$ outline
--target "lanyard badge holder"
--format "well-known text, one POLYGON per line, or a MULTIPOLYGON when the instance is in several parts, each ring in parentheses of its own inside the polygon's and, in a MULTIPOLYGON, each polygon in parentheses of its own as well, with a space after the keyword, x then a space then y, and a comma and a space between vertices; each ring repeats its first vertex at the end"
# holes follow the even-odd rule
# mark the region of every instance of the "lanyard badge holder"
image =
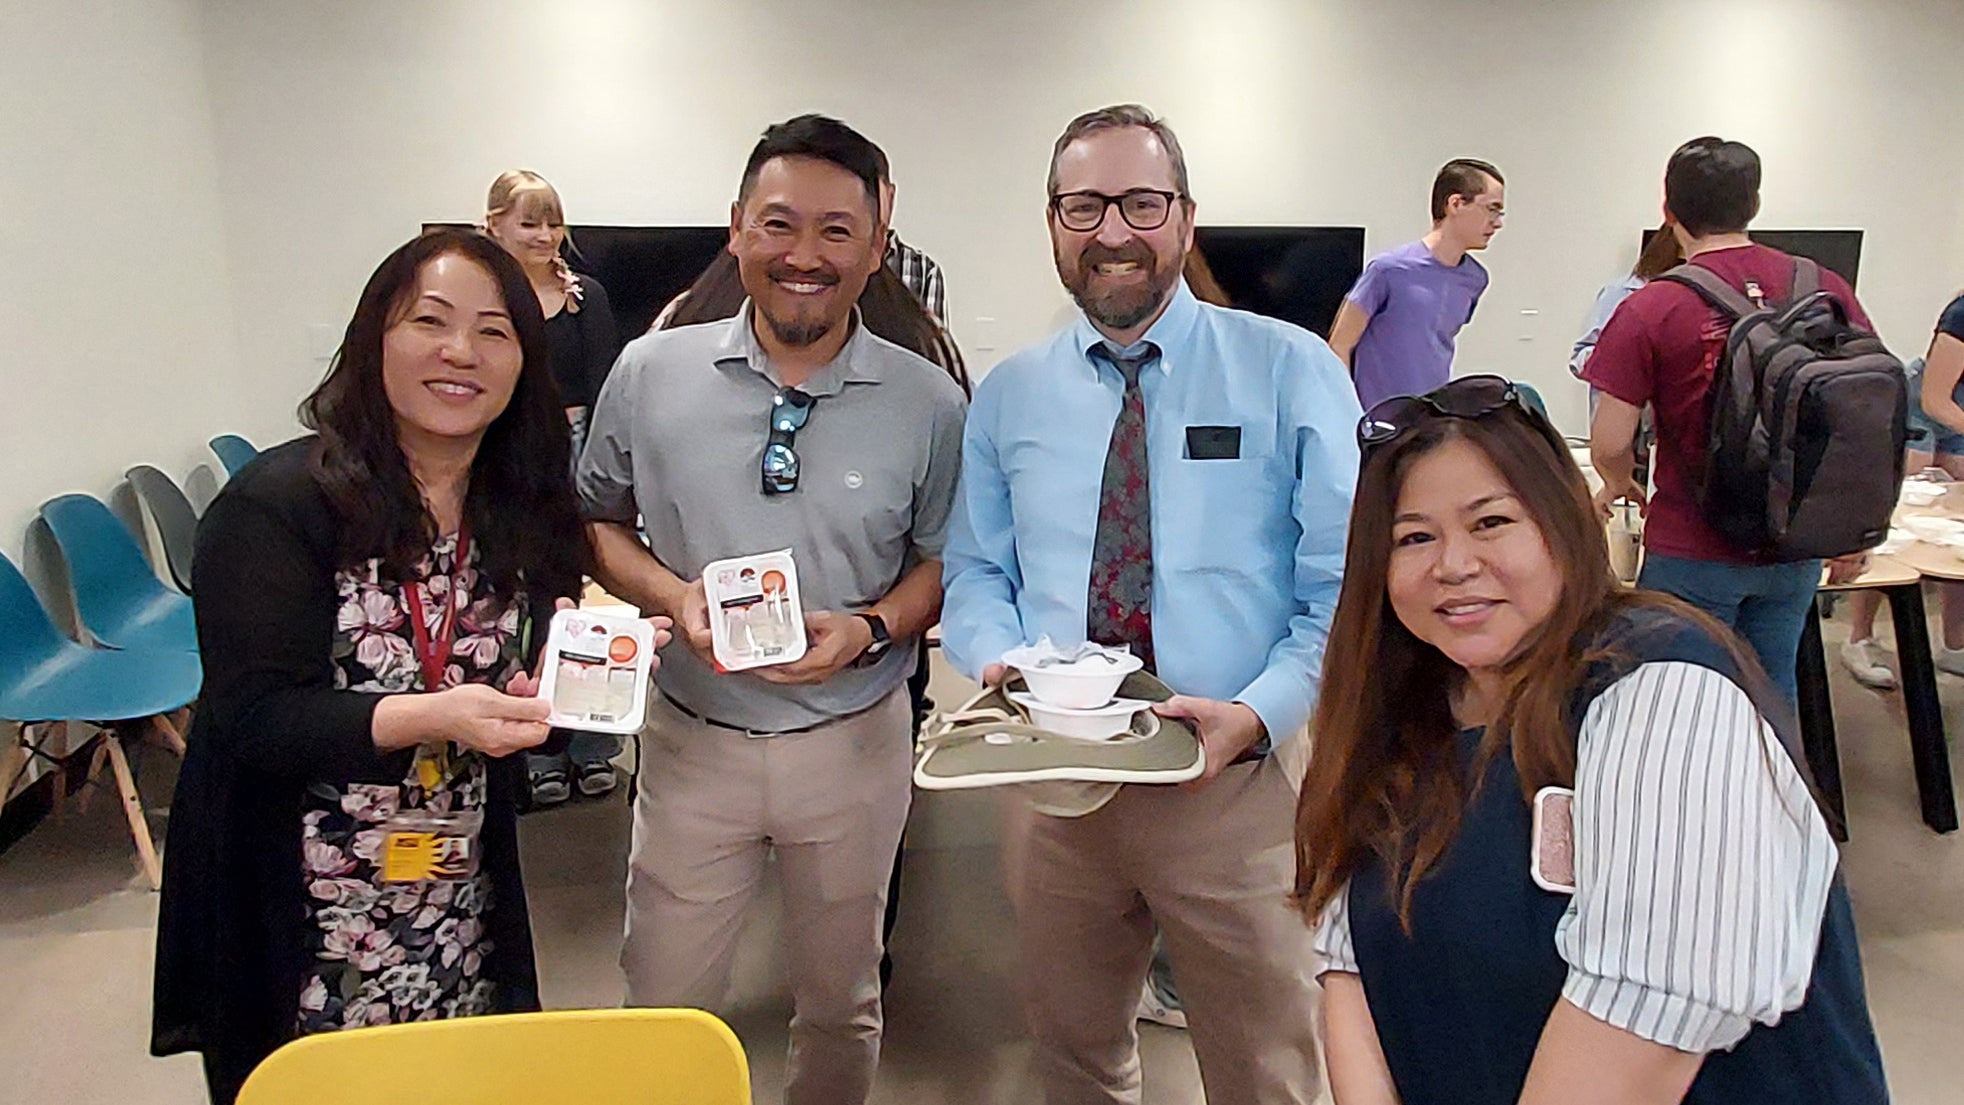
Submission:
MULTIPOLYGON (((483 817, 482 810, 442 811, 423 808, 403 810, 380 826, 385 833, 380 865, 384 883, 468 880, 477 874, 483 817)), ((445 595, 436 633, 431 633, 421 587, 413 582, 403 589, 412 627, 415 648, 423 673, 423 691, 430 694, 443 688, 456 631, 457 606, 461 596, 460 583, 470 548, 468 534, 460 532, 450 584, 445 595)), ((439 793, 458 763, 448 741, 421 744, 416 751, 414 770, 416 784, 427 804, 439 793)))

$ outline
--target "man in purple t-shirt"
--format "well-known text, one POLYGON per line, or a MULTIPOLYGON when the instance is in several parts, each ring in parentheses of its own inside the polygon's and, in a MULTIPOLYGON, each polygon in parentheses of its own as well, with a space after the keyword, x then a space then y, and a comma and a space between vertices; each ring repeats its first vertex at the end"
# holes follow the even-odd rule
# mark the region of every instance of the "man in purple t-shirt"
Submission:
POLYGON ((1333 326, 1329 345, 1351 368, 1359 399, 1365 410, 1386 397, 1403 394, 1424 394, 1449 380, 1457 332, 1469 321, 1488 282, 1487 271, 1468 253, 1485 249, 1504 219, 1504 180, 1493 164, 1471 159, 1454 159, 1441 168, 1434 181, 1431 197, 1432 230, 1418 241, 1399 246, 1372 259, 1346 297, 1333 326))

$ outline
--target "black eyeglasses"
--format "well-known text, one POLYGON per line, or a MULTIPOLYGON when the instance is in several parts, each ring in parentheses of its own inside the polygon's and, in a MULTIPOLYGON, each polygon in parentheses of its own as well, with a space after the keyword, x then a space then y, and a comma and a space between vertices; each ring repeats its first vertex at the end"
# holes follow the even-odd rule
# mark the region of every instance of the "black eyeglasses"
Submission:
POLYGON ((1095 231, 1103 222, 1110 207, 1116 204, 1125 223, 1135 230, 1148 231, 1160 229, 1167 221, 1175 201, 1184 198, 1180 193, 1153 189, 1133 189, 1118 196, 1087 190, 1057 194, 1051 197, 1051 207, 1064 228, 1078 232, 1095 231))
POLYGON ((1357 438, 1360 450, 1367 451, 1394 441, 1424 421, 1440 416, 1473 420, 1480 419, 1510 405, 1517 407, 1554 446, 1558 452, 1565 453, 1568 446, 1543 413, 1534 408, 1514 382, 1496 375, 1482 374, 1458 378, 1424 395, 1391 396, 1373 405, 1358 423, 1357 438))
POLYGON ((775 394, 769 416, 769 436, 762 460, 762 489, 765 494, 784 494, 797 490, 800 472, 800 461, 794 446, 797 432, 806 424, 816 398, 796 388, 784 387, 775 394))

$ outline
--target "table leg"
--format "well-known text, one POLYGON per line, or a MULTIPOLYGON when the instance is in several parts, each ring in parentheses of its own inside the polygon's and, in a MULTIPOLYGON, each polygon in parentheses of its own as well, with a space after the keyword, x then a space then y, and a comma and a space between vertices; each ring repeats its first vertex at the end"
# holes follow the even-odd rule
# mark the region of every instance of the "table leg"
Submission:
POLYGON ((1920 583, 1887 588, 1902 671, 1904 699, 1922 815, 1928 827, 1939 833, 1955 832, 1959 824, 1941 707, 1937 691, 1932 649, 1920 583))
POLYGON ((1804 752, 1836 839, 1845 841, 1847 837, 1845 806, 1833 712, 1822 633, 1820 607, 1816 604, 1809 607, 1797 658, 1798 711, 1804 752))

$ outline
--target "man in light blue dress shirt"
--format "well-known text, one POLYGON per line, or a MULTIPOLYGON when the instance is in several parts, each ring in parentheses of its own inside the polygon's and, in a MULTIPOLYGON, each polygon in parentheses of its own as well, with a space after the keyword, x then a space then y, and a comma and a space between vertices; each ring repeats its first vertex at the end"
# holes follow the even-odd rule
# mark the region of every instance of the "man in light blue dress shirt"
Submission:
POLYGON ((1292 884, 1295 777, 1282 764, 1299 757, 1338 591, 1357 460, 1354 431, 1361 413, 1344 366, 1321 340, 1293 325, 1199 303, 1179 277, 1195 223, 1184 160, 1171 129, 1142 108, 1126 105, 1080 116, 1053 151, 1048 218, 1059 275, 1083 312, 1071 327, 997 365, 977 387, 965 435, 963 471, 945 557, 944 646, 957 668, 986 680, 1001 679, 1003 653, 1046 635, 1061 644, 1143 630, 1135 645, 1177 695, 1160 712, 1194 721, 1207 751, 1206 775, 1185 787, 1117 786, 1070 803, 1042 802, 1017 817, 1006 867, 1017 910, 1026 992, 1048 1105, 1138 1102, 1140 1077, 1134 1017, 1156 921, 1169 948, 1209 1101, 1253 1105, 1312 1101, 1318 1093, 1309 931, 1285 901, 1292 884), (1145 488, 1147 526, 1125 515, 1124 491, 1145 488), (1101 590, 1100 578, 1143 567, 1122 591, 1101 590), (1143 400, 1143 435, 1124 433, 1143 400))

